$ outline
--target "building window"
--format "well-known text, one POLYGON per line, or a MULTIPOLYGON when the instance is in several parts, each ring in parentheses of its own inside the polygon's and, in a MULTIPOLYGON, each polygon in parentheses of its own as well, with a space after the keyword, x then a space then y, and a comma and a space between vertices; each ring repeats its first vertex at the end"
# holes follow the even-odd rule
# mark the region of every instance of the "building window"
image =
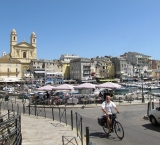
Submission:
POLYGON ((16 72, 18 72, 18 69, 16 67, 16 72))
POLYGON ((23 58, 26 58, 26 52, 23 52, 23 58))
POLYGON ((35 43, 35 39, 33 39, 34 44, 35 43))
POLYGON ((13 38, 14 42, 15 40, 15 35, 13 38))
POLYGON ((8 71, 9 73, 9 69, 8 67, 8 71))

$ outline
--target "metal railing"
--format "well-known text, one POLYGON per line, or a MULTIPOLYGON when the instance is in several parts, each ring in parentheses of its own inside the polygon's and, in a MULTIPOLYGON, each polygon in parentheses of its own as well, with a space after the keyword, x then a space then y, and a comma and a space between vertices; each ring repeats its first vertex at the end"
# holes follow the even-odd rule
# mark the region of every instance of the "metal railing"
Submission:
MULTIPOLYGON (((15 128, 17 128, 17 137, 18 135, 17 143, 20 139, 19 135, 20 129, 21 129, 19 123, 20 121, 21 120, 16 117, 19 115, 20 111, 22 111, 23 114, 34 115, 38 117, 40 115, 45 117, 46 119, 46 106, 44 105, 38 105, 34 104, 32 105, 24 103, 20 105, 19 104, 15 104, 10 102, 0 102, 0 108, 5 110, 9 109, 10 111, 8 112, 14 112, 13 110, 15 109, 17 111, 17 115, 15 115, 15 113, 11 115, 11 113, 8 113, 8 118, 9 118, 13 120, 15 117, 16 119, 14 120, 18 122, 14 124, 15 128), (14 118, 12 119, 12 116, 14 116, 14 118), (22 108, 19 107, 21 106, 22 108), (22 110, 20 110, 21 108, 22 110)), ((77 134, 75 138, 74 135, 72 138, 68 136, 62 136, 62 142, 64 143, 68 138, 68 143, 71 142, 75 142, 76 145, 77 143, 77 137, 79 138, 82 145, 83 145, 83 141, 82 122, 82 117, 79 113, 75 112, 76 118, 76 130, 77 134)), ((55 119, 55 113, 57 113, 58 117, 56 120, 59 120, 60 123, 56 123, 58 125, 53 125, 56 127, 60 124, 60 125, 64 125, 64 123, 67 127, 67 110, 66 108, 56 107, 51 106, 47 109, 50 109, 52 113, 53 122, 55 119), (58 111, 54 111, 57 109, 58 109, 58 111)), ((72 109, 71 112, 71 130, 73 130, 74 119, 72 109)), ((2 137, 0 141, 6 141, 4 140, 6 139, 2 140, 2 137)), ((4 123, 4 120, 3 121, 4 123)))
POLYGON ((19 114, 15 115, 15 113, 13 110, 12 112, 8 110, 8 113, 0 117, 0 144, 7 145, 21 145, 22 141, 21 130, 21 115, 19 114))
POLYGON ((82 126, 82 117, 79 113, 75 112, 76 116, 76 125, 77 137, 79 137, 81 141, 81 144, 83 145, 83 139, 82 126))

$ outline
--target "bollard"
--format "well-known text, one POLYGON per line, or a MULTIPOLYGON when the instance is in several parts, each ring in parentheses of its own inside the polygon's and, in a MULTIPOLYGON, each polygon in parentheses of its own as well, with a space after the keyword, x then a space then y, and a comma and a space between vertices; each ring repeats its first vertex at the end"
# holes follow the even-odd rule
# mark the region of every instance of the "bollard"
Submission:
POLYGON ((71 109, 71 128, 73 131, 73 113, 71 109))
POLYGON ((90 143, 89 138, 89 127, 86 127, 86 145, 89 145, 89 141, 90 143))

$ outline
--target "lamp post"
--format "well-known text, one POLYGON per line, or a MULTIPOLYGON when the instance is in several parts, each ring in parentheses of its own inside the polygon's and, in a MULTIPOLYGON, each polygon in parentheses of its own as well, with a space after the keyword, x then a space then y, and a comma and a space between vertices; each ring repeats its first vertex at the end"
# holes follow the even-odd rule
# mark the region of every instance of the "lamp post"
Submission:
POLYGON ((143 74, 141 74, 142 87, 142 103, 144 103, 145 102, 143 92, 143 74))

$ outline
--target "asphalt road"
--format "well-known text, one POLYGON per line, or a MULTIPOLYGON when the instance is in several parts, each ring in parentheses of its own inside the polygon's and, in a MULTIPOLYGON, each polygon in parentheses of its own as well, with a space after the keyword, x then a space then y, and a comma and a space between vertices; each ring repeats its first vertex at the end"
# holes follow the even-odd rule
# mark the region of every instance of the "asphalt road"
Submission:
MULTIPOLYGON (((159 145, 160 143, 160 126, 156 127, 153 127, 149 121, 150 120, 144 120, 143 117, 146 113, 147 107, 147 105, 134 105, 130 106, 117 106, 121 112, 121 114, 118 114, 118 118, 117 119, 122 125, 124 129, 124 136, 123 140, 121 140, 117 137, 115 133, 111 133, 110 136, 105 135, 103 130, 101 126, 98 125, 97 118, 102 115, 102 111, 101 111, 100 107, 92 108, 87 108, 83 109, 77 108, 67 109, 66 115, 67 117, 67 124, 71 125, 71 110, 73 111, 74 123, 74 128, 76 121, 75 112, 77 112, 82 116, 83 120, 83 134, 85 134, 85 128, 89 126, 90 138, 90 142, 92 142, 92 145, 151 145, 151 144, 155 145, 159 145)), ((59 114, 58 109, 54 109, 54 118, 55 120, 59 120, 59 114)), ((47 109, 46 110, 46 115, 48 118, 52 118, 52 113, 51 108, 47 109)), ((22 113, 22 109, 20 106, 19 108, 22 113)), ((64 121, 63 117, 62 116, 62 121, 64 121)), ((34 111, 32 111, 32 114, 34 114, 34 111)), ((42 113, 38 114, 42 116, 42 113)), ((10 104, 9 107, 11 108, 10 104)))

